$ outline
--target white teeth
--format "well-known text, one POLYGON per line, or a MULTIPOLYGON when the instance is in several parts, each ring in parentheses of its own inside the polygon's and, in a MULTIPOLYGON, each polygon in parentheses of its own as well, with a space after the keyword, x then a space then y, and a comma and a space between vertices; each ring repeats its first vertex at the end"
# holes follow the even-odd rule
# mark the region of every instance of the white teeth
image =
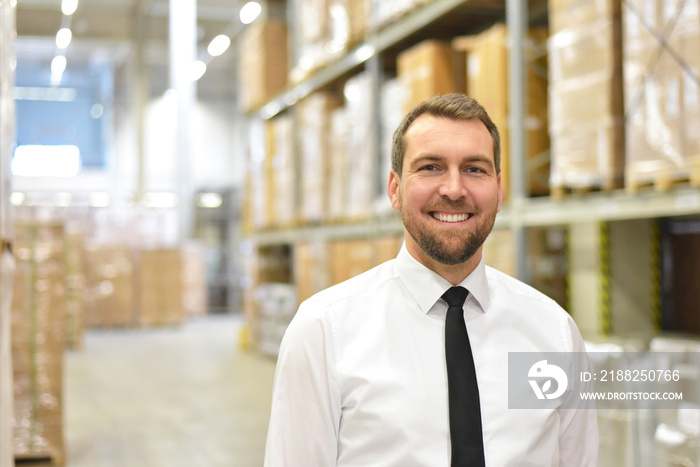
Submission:
POLYGON ((433 217, 439 221, 452 223, 461 222, 467 220, 471 215, 467 214, 447 215, 438 213, 432 213, 433 217))

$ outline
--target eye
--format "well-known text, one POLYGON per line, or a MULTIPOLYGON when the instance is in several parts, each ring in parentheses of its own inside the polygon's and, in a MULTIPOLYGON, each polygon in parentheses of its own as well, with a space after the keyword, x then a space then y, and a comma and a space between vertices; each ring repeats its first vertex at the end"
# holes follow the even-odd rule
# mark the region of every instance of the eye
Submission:
POLYGON ((472 166, 467 168, 467 172, 472 173, 485 173, 487 172, 483 169, 479 167, 475 166, 472 166))
POLYGON ((424 171, 433 171, 438 170, 438 168, 437 166, 433 164, 428 164, 430 165, 426 165, 419 168, 419 170, 424 171))

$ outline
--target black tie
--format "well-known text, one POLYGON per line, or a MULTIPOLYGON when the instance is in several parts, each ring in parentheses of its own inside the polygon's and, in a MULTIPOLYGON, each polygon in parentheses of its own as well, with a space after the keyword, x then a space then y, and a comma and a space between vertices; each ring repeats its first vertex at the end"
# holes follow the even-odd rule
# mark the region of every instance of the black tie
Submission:
POLYGON ((482 432, 479 396, 476 373, 471 349, 464 319, 463 305, 469 292, 464 287, 452 287, 443 294, 442 298, 449 305, 446 318, 445 333, 446 359, 448 378, 449 412, 452 458, 451 467, 479 467, 485 465, 482 432))

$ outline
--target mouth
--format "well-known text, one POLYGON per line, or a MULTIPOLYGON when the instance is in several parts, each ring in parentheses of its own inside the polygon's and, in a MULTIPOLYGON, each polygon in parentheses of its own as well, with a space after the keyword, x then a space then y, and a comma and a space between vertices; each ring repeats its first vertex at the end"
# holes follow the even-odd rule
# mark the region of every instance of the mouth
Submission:
POLYGON ((471 213, 449 213, 433 211, 428 214, 435 219, 441 222, 448 223, 458 223, 466 221, 474 215, 471 213))

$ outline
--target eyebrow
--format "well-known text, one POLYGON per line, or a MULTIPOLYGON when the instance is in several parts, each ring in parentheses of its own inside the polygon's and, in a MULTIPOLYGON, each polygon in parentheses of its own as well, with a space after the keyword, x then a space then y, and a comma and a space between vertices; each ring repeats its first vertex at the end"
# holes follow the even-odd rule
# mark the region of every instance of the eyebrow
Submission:
MULTIPOLYGON (((415 167, 415 166, 425 162, 441 162, 445 160, 445 157, 437 155, 428 154, 418 157, 411 162, 410 167, 415 167)), ((464 157, 461 162, 472 162, 470 163, 478 162, 482 162, 487 164, 494 169, 495 163, 489 157, 479 154, 464 157)))

